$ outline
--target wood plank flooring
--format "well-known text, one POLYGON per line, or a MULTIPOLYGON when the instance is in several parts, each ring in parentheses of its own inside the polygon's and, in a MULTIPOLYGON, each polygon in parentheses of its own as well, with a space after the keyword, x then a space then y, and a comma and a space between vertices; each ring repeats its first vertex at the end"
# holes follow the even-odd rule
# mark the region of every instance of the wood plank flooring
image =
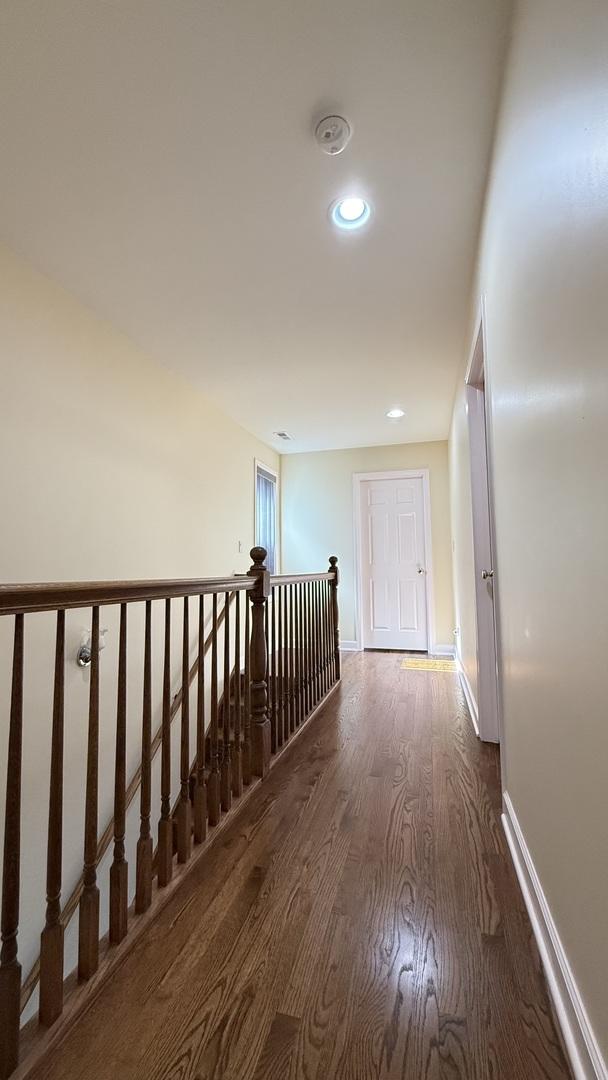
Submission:
POLYGON ((341 686, 324 710, 288 751, 145 934, 81 1020, 32 1075, 41 1080, 379 1080, 555 1080, 571 1076, 554 1025, 538 956, 501 828, 498 751, 474 737, 455 674, 401 670, 397 654, 369 653, 347 657, 341 686))

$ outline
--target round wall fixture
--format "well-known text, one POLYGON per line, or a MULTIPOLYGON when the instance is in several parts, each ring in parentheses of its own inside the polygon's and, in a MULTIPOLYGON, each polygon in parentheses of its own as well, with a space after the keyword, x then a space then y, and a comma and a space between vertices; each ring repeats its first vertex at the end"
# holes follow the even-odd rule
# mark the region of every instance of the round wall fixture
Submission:
POLYGON ((329 155, 335 155, 341 153, 349 143, 352 133, 351 126, 345 118, 335 115, 324 117, 317 125, 315 131, 315 138, 322 151, 329 155))
POLYGON ((369 220, 371 213, 371 207, 365 200, 360 197, 349 196, 335 201, 330 208, 330 217, 333 223, 342 230, 353 230, 361 228, 369 220))

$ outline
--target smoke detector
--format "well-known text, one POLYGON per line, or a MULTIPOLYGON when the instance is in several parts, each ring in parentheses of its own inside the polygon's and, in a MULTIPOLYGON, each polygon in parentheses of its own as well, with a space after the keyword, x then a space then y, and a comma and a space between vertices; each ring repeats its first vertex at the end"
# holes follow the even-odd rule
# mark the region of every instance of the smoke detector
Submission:
POLYGON ((317 125, 315 131, 315 138, 322 151, 329 155, 335 155, 340 153, 347 147, 352 135, 351 126, 345 118, 335 115, 324 117, 317 125))

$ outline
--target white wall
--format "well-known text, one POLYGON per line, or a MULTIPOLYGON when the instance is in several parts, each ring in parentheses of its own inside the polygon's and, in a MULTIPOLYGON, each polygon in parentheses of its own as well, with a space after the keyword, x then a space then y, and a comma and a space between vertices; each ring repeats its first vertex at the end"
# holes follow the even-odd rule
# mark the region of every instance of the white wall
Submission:
MULTIPOLYGON (((0 337, 1 341, 0 470, 0 579, 4 582, 208 576, 247 571, 254 537, 254 458, 279 468, 277 455, 215 409, 193 388, 159 367, 61 289, 4 250, 0 250, 0 337)), ((18 944, 25 974, 38 953, 38 936, 43 925, 54 634, 53 615, 26 616, 21 930, 18 944)), ((69 893, 81 870, 88 691, 89 675, 74 663, 82 629, 90 626, 90 611, 75 611, 66 617, 66 712, 64 830, 64 899, 69 893)), ((100 625, 110 628, 101 665, 100 830, 112 815, 118 624, 117 609, 104 608, 100 625)), ((129 607, 128 777, 140 761, 143 605, 129 607)), ((4 793, 13 619, 3 617, 0 621, 0 805, 4 807, 4 793)), ((161 702, 162 610, 155 610, 154 700, 156 722, 161 702)), ((173 688, 179 686, 181 601, 174 605, 173 688)), ((138 807, 134 804, 128 839, 132 892, 138 807)), ((101 870, 104 921, 107 915, 107 862, 101 870)), ((74 960, 74 920, 66 971, 74 960)), ((158 815, 158 793, 155 787, 153 823, 158 815)), ((197 624, 193 603, 190 623, 197 624)))
MULTIPOLYGON (((481 293, 487 298, 487 363, 490 374, 497 540, 496 566, 501 608, 504 732, 507 788, 598 1043, 608 1059, 608 935, 605 930, 608 890, 608 833, 606 807, 608 784, 608 732, 605 671, 608 652, 608 519, 606 434, 608 409, 608 7, 604 0, 521 0, 517 16, 483 230, 475 308, 481 293)), ((466 442, 459 396, 452 431, 453 476, 459 492, 466 491, 466 442)), ((458 606, 471 585, 460 559, 454 563, 458 606)), ((454 521, 457 544, 469 542, 463 505, 461 525, 454 521)))
POLYGON ((432 535, 436 642, 453 646, 453 616, 450 547, 450 517, 448 483, 447 442, 439 441, 289 455, 282 456, 282 533, 283 571, 288 572, 303 572, 312 568, 326 569, 328 555, 335 554, 339 557, 340 577, 340 628, 342 641, 356 641, 355 614, 355 587, 353 501, 353 473, 428 467, 430 472, 432 535))

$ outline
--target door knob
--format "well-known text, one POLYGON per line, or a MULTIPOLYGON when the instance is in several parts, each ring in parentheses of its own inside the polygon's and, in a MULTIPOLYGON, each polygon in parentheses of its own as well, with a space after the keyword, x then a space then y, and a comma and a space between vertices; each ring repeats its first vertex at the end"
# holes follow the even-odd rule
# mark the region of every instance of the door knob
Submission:
POLYGON ((492 570, 488 570, 482 569, 481 574, 483 580, 492 579, 494 575, 494 571, 492 570))
POLYGON ((417 573, 420 575, 424 573, 425 572, 424 568, 423 568, 419 566, 417 569, 417 573))

